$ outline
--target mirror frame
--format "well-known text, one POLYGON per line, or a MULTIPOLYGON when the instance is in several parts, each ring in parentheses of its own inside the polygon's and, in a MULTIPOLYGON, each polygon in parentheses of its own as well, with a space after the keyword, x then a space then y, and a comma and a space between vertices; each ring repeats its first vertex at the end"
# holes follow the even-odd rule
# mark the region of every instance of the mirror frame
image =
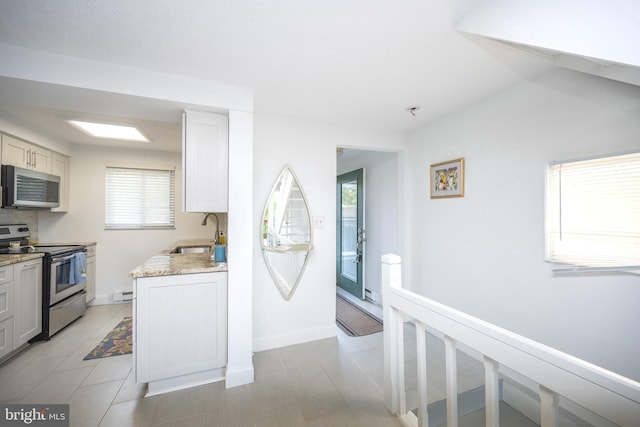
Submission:
POLYGON ((311 212, 307 198, 302 186, 295 173, 290 165, 285 165, 271 188, 264 205, 260 219, 260 246, 267 269, 279 292, 286 301, 290 300, 294 293, 302 277, 308 263, 310 253, 313 248, 313 242, 314 232, 311 212), (298 248, 289 249, 285 251, 274 250, 269 246, 265 245, 265 240, 263 234, 263 230, 265 214, 269 206, 276 189, 277 189, 283 178, 287 172, 291 174, 294 181, 298 186, 304 204, 309 225, 309 241, 308 245, 300 244, 300 246, 307 246, 304 249, 298 248), (276 273, 275 268, 271 263, 269 259, 269 254, 274 254, 301 253, 306 251, 304 261, 297 275, 295 282, 291 285, 280 280, 280 275, 276 273), (289 289, 288 293, 285 289, 289 289))

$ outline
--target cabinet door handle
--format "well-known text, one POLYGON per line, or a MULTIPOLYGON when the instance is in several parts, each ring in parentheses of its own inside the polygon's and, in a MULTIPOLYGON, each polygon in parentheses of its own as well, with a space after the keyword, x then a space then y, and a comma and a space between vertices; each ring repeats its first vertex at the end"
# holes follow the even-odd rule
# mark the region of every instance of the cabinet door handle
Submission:
POLYGON ((35 267, 41 264, 41 262, 39 259, 38 261, 30 262, 26 262, 22 265, 22 269, 25 269, 35 267))
POLYGON ((36 168, 36 163, 37 159, 36 152, 37 151, 33 150, 32 155, 33 155, 32 164, 33 168, 36 168))
POLYGON ((27 150, 27 167, 30 167, 31 165, 31 150, 27 150))

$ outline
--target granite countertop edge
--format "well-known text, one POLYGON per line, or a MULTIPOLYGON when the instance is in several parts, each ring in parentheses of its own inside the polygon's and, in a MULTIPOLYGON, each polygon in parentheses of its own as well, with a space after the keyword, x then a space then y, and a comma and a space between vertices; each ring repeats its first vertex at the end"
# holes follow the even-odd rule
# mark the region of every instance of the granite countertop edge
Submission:
POLYGON ((129 274, 129 278, 138 278, 193 274, 215 272, 228 272, 227 263, 215 263, 211 258, 214 252, 204 253, 178 254, 172 252, 178 247, 214 246, 213 240, 209 239, 187 239, 176 242, 169 248, 152 257, 139 266, 132 270, 129 274))
MULTIPOLYGON (((0 267, 15 264, 32 260, 44 257, 44 253, 18 253, 14 254, 8 253, 10 254, 0 254, 0 267)), ((42 243, 38 242, 38 245, 45 246, 70 246, 74 245, 89 246, 96 246, 98 242, 70 242, 42 243)))
POLYGON ((98 242, 92 241, 94 242, 79 242, 75 241, 77 242, 38 242, 38 244, 36 245, 43 246, 96 246, 98 242))
POLYGON ((19 263, 41 258, 44 257, 44 253, 21 253, 17 254, 0 254, 0 267, 19 263))

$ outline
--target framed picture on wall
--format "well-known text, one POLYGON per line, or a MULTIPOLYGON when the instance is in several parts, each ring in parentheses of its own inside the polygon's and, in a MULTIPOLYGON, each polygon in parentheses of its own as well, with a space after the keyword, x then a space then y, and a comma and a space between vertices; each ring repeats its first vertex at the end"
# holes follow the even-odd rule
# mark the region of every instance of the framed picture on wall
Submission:
POLYGON ((464 159, 460 158, 453 160, 430 165, 430 198, 439 198, 464 197, 464 159))

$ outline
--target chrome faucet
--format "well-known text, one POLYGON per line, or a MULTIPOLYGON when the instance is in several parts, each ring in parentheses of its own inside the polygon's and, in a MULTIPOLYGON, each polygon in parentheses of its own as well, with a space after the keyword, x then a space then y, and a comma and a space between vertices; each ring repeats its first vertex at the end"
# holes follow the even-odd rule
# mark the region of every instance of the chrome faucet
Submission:
POLYGON ((214 244, 217 244, 219 240, 219 218, 217 214, 218 213, 206 213, 204 218, 201 224, 202 226, 206 226, 208 217, 212 214, 216 219, 216 231, 214 237, 214 244))

